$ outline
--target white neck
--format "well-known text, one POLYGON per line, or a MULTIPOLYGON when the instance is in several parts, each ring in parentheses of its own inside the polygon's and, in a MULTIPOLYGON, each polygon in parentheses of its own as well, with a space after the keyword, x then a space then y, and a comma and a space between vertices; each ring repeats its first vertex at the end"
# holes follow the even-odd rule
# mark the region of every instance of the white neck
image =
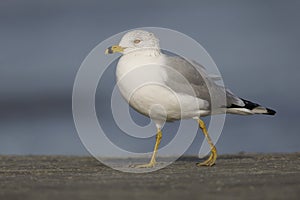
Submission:
POLYGON ((125 49, 124 55, 136 55, 151 56, 153 57, 161 55, 161 53, 160 49, 156 48, 144 48, 142 49, 132 49, 126 52, 126 51, 125 49))

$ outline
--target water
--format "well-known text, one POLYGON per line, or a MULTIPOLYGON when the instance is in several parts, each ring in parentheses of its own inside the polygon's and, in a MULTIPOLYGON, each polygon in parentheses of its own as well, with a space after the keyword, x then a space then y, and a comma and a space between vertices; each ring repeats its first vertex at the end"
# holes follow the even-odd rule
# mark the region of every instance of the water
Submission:
MULTIPOLYGON (((299 40, 300 28, 298 24, 300 17, 298 0, 286 2, 280 1, 264 2, 258 1, 245 2, 193 1, 188 4, 169 1, 162 3, 158 1, 146 2, 142 4, 138 1, 123 2, 115 1, 100 2, 96 1, 42 1, 28 0, 25 5, 21 0, 0 2, 0 109, 0 154, 61 154, 84 155, 88 154, 81 143, 72 120, 71 103, 72 86, 77 71, 84 58, 94 46, 111 35, 132 28, 143 26, 157 26, 175 29, 189 35, 202 44, 214 59, 222 74, 226 85, 241 97, 261 103, 278 111, 277 116, 228 116, 223 132, 217 146, 220 153, 255 152, 291 152, 300 151, 300 135, 298 130, 299 116, 299 61, 298 57, 300 50, 299 40)), ((165 128, 162 146, 171 140, 176 129, 176 123, 165 128)), ((154 141, 139 143, 122 144, 146 151, 151 150, 154 141)), ((196 154, 203 138, 200 132, 187 154, 196 154)), ((106 79, 108 85, 112 85, 114 81, 113 68, 106 79)), ((134 112, 133 116, 142 123, 147 123, 147 119, 134 112)), ((109 98, 108 88, 100 94, 101 97, 109 98)), ((111 132, 118 132, 111 121, 111 132)), ((102 103, 100 98, 98 104, 102 103)))

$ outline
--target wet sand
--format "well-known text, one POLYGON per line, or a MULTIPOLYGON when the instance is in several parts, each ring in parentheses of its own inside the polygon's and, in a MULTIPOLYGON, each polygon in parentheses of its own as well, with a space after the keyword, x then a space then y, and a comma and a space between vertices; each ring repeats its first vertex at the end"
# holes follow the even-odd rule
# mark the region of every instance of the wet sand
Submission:
POLYGON ((0 200, 15 199, 46 199, 65 200, 70 199, 74 200, 79 199, 140 199, 144 200, 149 199, 155 200, 160 199, 186 200, 195 199, 300 199, 300 153, 293 153, 291 154, 248 154, 226 155, 220 156, 215 166, 211 167, 198 167, 194 164, 199 161, 198 158, 190 157, 184 157, 167 167, 151 173, 137 174, 125 173, 114 170, 103 165, 92 157, 41 156, 0 156, 0 200))

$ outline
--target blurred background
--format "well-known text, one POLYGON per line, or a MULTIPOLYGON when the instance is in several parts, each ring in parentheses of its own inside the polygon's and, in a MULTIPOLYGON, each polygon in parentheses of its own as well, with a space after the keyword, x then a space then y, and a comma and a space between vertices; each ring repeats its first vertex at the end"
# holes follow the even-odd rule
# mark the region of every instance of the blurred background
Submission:
MULTIPOLYGON (((46 154, 87 155, 88 153, 81 143, 74 125, 72 115, 72 88, 77 71, 87 54, 99 43, 114 34, 137 27, 154 26, 173 29, 189 35, 201 44, 213 58, 222 74, 226 85, 235 93, 242 97, 277 110, 275 117, 258 115, 245 117, 231 115, 227 116, 223 132, 217 144, 217 148, 221 154, 244 152, 300 152, 299 114, 299 90, 300 70, 299 66, 300 44, 300 1, 296 0, 283 1, 279 0, 252 1, 234 0, 219 1, 215 0, 200 1, 196 0, 187 1, 157 0, 145 1, 133 0, 123 1, 113 0, 105 1, 87 0, 83 1, 75 0, 1 0, 0 5, 0 154, 46 154)), ((193 144, 185 154, 197 154, 203 138, 199 133, 193 144)), ((173 137, 172 132, 176 127, 176 125, 169 124, 165 131, 162 144, 166 144, 173 137)), ((153 150, 154 137, 153 141, 139 144, 128 144, 144 150, 153 150)), ((114 72, 115 65, 109 70, 107 78, 113 85, 115 81, 114 72)), ((134 118, 142 124, 148 122, 146 118, 132 111, 134 118)), ((98 102, 110 98, 110 93, 104 91, 99 94, 98 102)), ((120 131, 112 125, 111 132, 120 131)))

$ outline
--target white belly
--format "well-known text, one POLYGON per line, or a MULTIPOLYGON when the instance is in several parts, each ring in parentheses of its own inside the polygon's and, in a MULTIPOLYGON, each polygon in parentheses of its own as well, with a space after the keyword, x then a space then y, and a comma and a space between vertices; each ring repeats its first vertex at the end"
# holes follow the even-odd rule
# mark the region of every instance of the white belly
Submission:
POLYGON ((124 62, 123 56, 120 60, 117 67, 116 74, 118 83, 117 84, 122 95, 132 107, 141 113, 154 119, 161 120, 165 119, 170 120, 195 117, 200 115, 199 106, 199 99, 191 96, 176 93, 166 86, 164 82, 166 75, 164 70, 161 64, 161 60, 156 57, 153 59, 152 57, 148 56, 143 57, 139 56, 138 59, 129 59, 127 54, 126 62, 124 62), (145 60, 149 64, 145 65, 145 60))

